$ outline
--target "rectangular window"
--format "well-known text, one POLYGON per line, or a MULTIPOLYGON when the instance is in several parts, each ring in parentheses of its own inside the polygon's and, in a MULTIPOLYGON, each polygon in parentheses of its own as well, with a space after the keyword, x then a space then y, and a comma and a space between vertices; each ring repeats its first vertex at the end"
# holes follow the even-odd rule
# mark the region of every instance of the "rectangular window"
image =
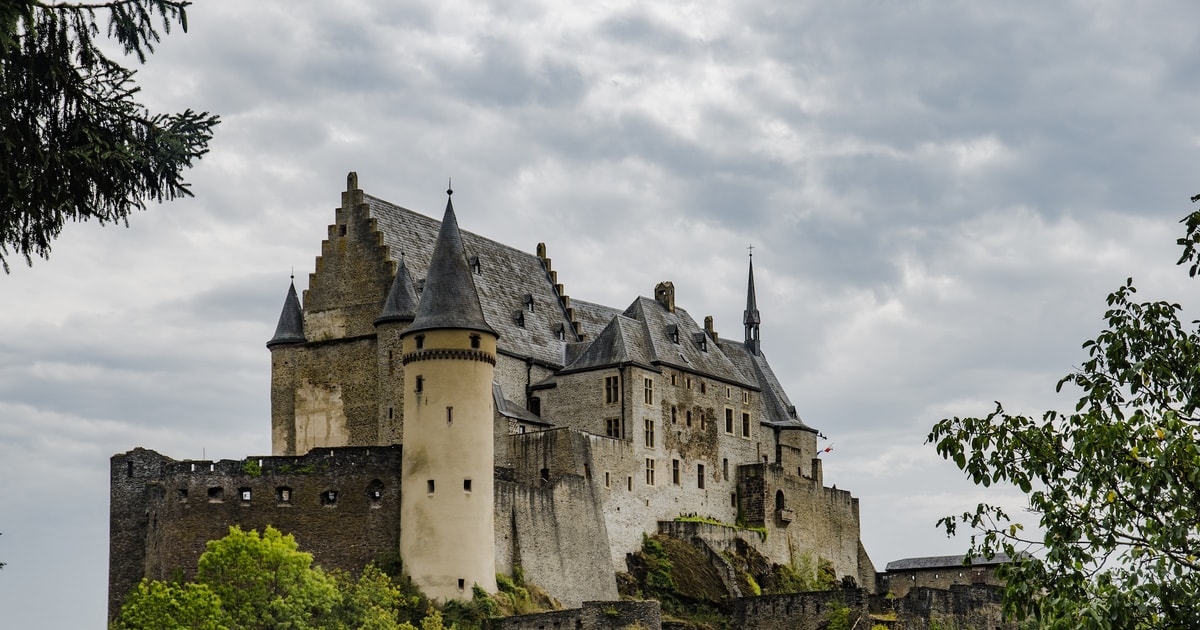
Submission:
POLYGON ((653 379, 649 378, 644 378, 644 386, 645 404, 653 404, 653 379))
POLYGON ((621 424, 619 418, 610 418, 606 420, 606 436, 616 438, 621 438, 621 424))
POLYGON ((422 375, 417 375, 415 381, 415 393, 422 393, 423 389, 424 379, 422 375))
POLYGON ((734 413, 732 409, 726 408, 725 411, 725 432, 728 434, 734 434, 734 422, 733 413, 734 413))
POLYGON ((645 471, 646 479, 646 485, 651 486, 655 485, 655 460, 651 458, 647 458, 645 461, 646 465, 645 471))
POLYGON ((750 392, 748 391, 743 391, 742 394, 742 402, 745 404, 749 404, 750 400, 750 392))
POLYGON ((677 383, 677 374, 675 373, 671 373, 671 385, 676 387, 677 383))
POLYGON ((727 386, 726 387, 726 397, 727 399, 731 399, 731 387, 727 386))
POLYGON ((632 491, 632 477, 630 476, 628 477, 627 478, 627 487, 629 491, 632 491))
POLYGON ((472 490, 472 479, 464 479, 463 486, 464 492, 470 493, 472 490))
POLYGON ((610 487, 610 472, 606 471, 604 477, 605 483, 605 487, 608 488, 610 487))
POLYGON ((730 494, 731 500, 731 507, 737 507, 737 498, 736 493, 732 493, 730 494))
POLYGON ((680 461, 677 459, 672 459, 672 485, 681 485, 680 461))
POLYGON ((435 484, 434 480, 430 479, 427 482, 427 493, 431 495, 435 493, 435 484))
POLYGON ((697 486, 700 490, 705 488, 705 464, 697 464, 697 486))
POLYGON ((605 378, 605 400, 607 404, 611 404, 618 403, 620 399, 619 388, 619 376, 610 376, 605 378))
POLYGON ((685 388, 689 390, 692 388, 692 381, 691 377, 686 377, 685 380, 685 388))
POLYGON ((705 392, 706 394, 706 383, 702 381, 701 380, 700 387, 700 393, 704 394, 705 392))
POLYGON ((654 426, 654 421, 651 419, 645 419, 645 446, 648 448, 654 448, 655 439, 654 426))
POLYGON ((677 409, 674 405, 671 408, 671 420, 672 424, 678 423, 677 422, 677 409))
POLYGON ((742 413, 742 436, 748 438, 750 437, 750 429, 751 425, 749 413, 742 413))

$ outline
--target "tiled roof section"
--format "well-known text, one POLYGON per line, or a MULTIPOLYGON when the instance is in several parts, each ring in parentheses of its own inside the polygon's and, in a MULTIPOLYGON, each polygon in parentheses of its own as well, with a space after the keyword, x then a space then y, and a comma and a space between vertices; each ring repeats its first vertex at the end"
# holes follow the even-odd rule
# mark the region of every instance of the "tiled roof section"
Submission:
POLYGON ((410 322, 415 319, 418 303, 418 299, 403 256, 400 261, 380 317, 375 320, 375 325, 391 321, 410 322))
POLYGON ((521 406, 510 401, 505 398, 502 388, 498 383, 493 382, 493 399, 497 412, 505 417, 515 419, 528 424, 533 424, 548 427, 554 426, 551 423, 546 421, 521 406))
MULTIPOLYGON (((908 558, 890 562, 886 566, 886 572, 944 568, 963 567, 966 555, 943 556, 908 558)), ((972 557, 971 566, 990 566, 1008 563, 1011 559, 1005 554, 997 554, 989 560, 981 556, 972 557)))
POLYGON ((596 335, 608 325, 612 318, 622 313, 621 309, 611 307, 572 298, 571 303, 575 315, 575 319, 580 325, 585 339, 594 339, 596 335))
POLYGON ((618 315, 610 320, 609 325, 600 332, 596 337, 563 371, 568 372, 582 371, 622 364, 634 363, 650 367, 651 361, 646 343, 642 337, 640 323, 624 316, 618 315))
POLYGON ((792 405, 782 385, 774 373, 764 354, 755 355, 745 344, 722 340, 719 344, 724 352, 744 371, 752 374, 756 385, 761 389, 759 419, 764 424, 785 429, 800 429, 817 432, 791 413, 792 405))
POLYGON ((638 320, 641 326, 641 334, 651 362, 670 365, 684 370, 709 376, 728 382, 745 386, 758 387, 751 373, 737 366, 690 316, 686 310, 677 307, 673 313, 652 298, 639 297, 626 309, 624 316, 638 320), (678 340, 668 330, 673 324, 678 340))
POLYGON ((289 288, 274 336, 265 344, 269 348, 277 345, 297 343, 302 343, 306 341, 303 326, 303 314, 297 293, 293 281, 289 288))
POLYGON ((466 329, 497 334, 486 322, 463 244, 452 203, 448 198, 445 212, 431 259, 421 300, 413 323, 406 329, 406 333, 431 329, 466 329))
MULTIPOLYGON (((540 259, 532 253, 527 253, 466 231, 459 231, 467 256, 478 256, 478 272, 471 272, 486 322, 500 335, 499 349, 555 366, 564 365, 562 343, 555 332, 559 326, 564 327, 567 341, 575 341, 572 327, 540 259), (533 310, 529 312, 524 303, 525 294, 531 295, 533 310), (515 314, 521 311, 524 326, 519 325, 515 314)), ((404 254, 406 264, 418 288, 427 274, 440 224, 437 220, 367 195, 363 195, 392 255, 404 254)), ((585 320, 582 331, 590 340, 603 327, 585 320)), ((580 302, 572 300, 573 306, 579 314, 580 302)))

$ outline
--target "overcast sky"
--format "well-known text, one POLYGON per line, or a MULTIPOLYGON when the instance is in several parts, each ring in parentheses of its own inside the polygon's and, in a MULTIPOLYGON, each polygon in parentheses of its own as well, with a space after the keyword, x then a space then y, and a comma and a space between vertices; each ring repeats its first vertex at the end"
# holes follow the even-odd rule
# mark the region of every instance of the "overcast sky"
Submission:
POLYGON ((1072 407, 1074 399, 1054 396, 1054 383, 1084 357, 1079 344, 1099 332, 1106 294, 1132 275, 1144 298, 1197 303, 1174 244, 1198 181, 1200 68, 1195 3, 1046 2, 595 2, 564 10, 555 2, 307 2, 204 0, 189 11, 189 33, 172 32, 137 75, 145 103, 156 111, 207 110, 223 117, 209 154, 188 175, 197 197, 136 213, 128 227, 70 224, 49 259, 0 277, 0 557, 0 625, 7 627, 101 627, 107 601, 108 457, 140 445, 177 458, 233 458, 269 453, 269 354, 267 349, 293 269, 303 290, 351 170, 367 193, 439 217, 449 176, 461 227, 530 252, 543 241, 569 296, 622 308, 663 280, 674 281, 679 304, 698 319, 711 314, 725 337, 741 335, 747 247, 753 244, 763 347, 803 419, 829 437, 825 479, 861 499, 862 539, 877 568, 902 557, 960 553, 968 541, 945 539, 933 522, 984 499, 1021 505, 1012 490, 977 491, 923 442, 931 424, 948 415, 985 414, 998 399, 1017 412, 1072 407))

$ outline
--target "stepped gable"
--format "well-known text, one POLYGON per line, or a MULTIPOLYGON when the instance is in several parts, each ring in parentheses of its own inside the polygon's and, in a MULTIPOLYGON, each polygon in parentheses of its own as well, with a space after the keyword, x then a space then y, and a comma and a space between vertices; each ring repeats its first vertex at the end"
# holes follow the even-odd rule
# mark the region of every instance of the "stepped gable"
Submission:
MULTIPOLYGON (((467 259, 478 259, 478 271, 470 270, 486 323, 501 336, 497 344, 500 351, 532 359, 557 368, 563 365, 562 349, 557 330, 566 330, 567 341, 575 341, 573 329, 556 290, 540 259, 536 256, 466 231, 459 231, 467 259), (525 325, 520 325, 514 316, 520 310, 525 325), (530 296, 534 310, 528 310, 524 298, 530 296)), ((440 225, 439 221, 364 193, 364 200, 391 252, 404 252, 406 265, 419 288, 427 275, 440 225)), ((590 338, 599 332, 600 326, 590 328, 585 321, 583 333, 590 338)))
POLYGON ((283 344, 304 343, 306 339, 304 334, 303 315, 296 289, 293 281, 290 285, 274 336, 265 344, 268 348, 283 344))
POLYGON ((380 317, 375 320, 375 325, 387 322, 410 322, 415 319, 418 306, 418 298, 412 283, 411 277, 408 271, 403 254, 402 255, 393 282, 380 317))
POLYGON ((710 377, 739 386, 757 389, 758 385, 751 372, 745 372, 736 365, 690 316, 686 310, 678 307, 671 313, 653 298, 639 297, 625 310, 625 316, 634 318, 642 324, 642 334, 649 349, 651 363, 658 365, 666 365, 710 377))

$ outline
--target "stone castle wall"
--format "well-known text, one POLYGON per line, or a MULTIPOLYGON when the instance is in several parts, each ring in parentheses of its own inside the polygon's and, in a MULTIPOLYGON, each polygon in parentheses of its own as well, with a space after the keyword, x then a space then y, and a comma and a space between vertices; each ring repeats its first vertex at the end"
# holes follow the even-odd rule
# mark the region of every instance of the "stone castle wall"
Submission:
POLYGON ((495 626, 496 630, 618 630, 633 627, 639 627, 645 630, 657 630, 662 627, 661 605, 656 601, 585 601, 580 608, 537 614, 509 617, 497 621, 495 626))
POLYGON ((400 447, 320 449, 301 457, 269 457, 214 461, 177 461, 146 449, 137 449, 111 458, 109 616, 114 616, 122 600, 143 577, 164 580, 180 575, 190 580, 207 541, 224 537, 232 525, 262 531, 269 525, 295 537, 302 550, 313 555, 315 563, 327 569, 343 569, 354 573, 372 561, 394 556, 399 547, 400 447))
POLYGON ((616 600, 618 596, 614 574, 609 563, 609 547, 604 521, 590 483, 581 476, 565 475, 535 487, 524 483, 496 481, 496 566, 498 572, 512 574, 515 567, 520 567, 527 581, 537 584, 566 606, 579 606, 586 600, 616 600))

